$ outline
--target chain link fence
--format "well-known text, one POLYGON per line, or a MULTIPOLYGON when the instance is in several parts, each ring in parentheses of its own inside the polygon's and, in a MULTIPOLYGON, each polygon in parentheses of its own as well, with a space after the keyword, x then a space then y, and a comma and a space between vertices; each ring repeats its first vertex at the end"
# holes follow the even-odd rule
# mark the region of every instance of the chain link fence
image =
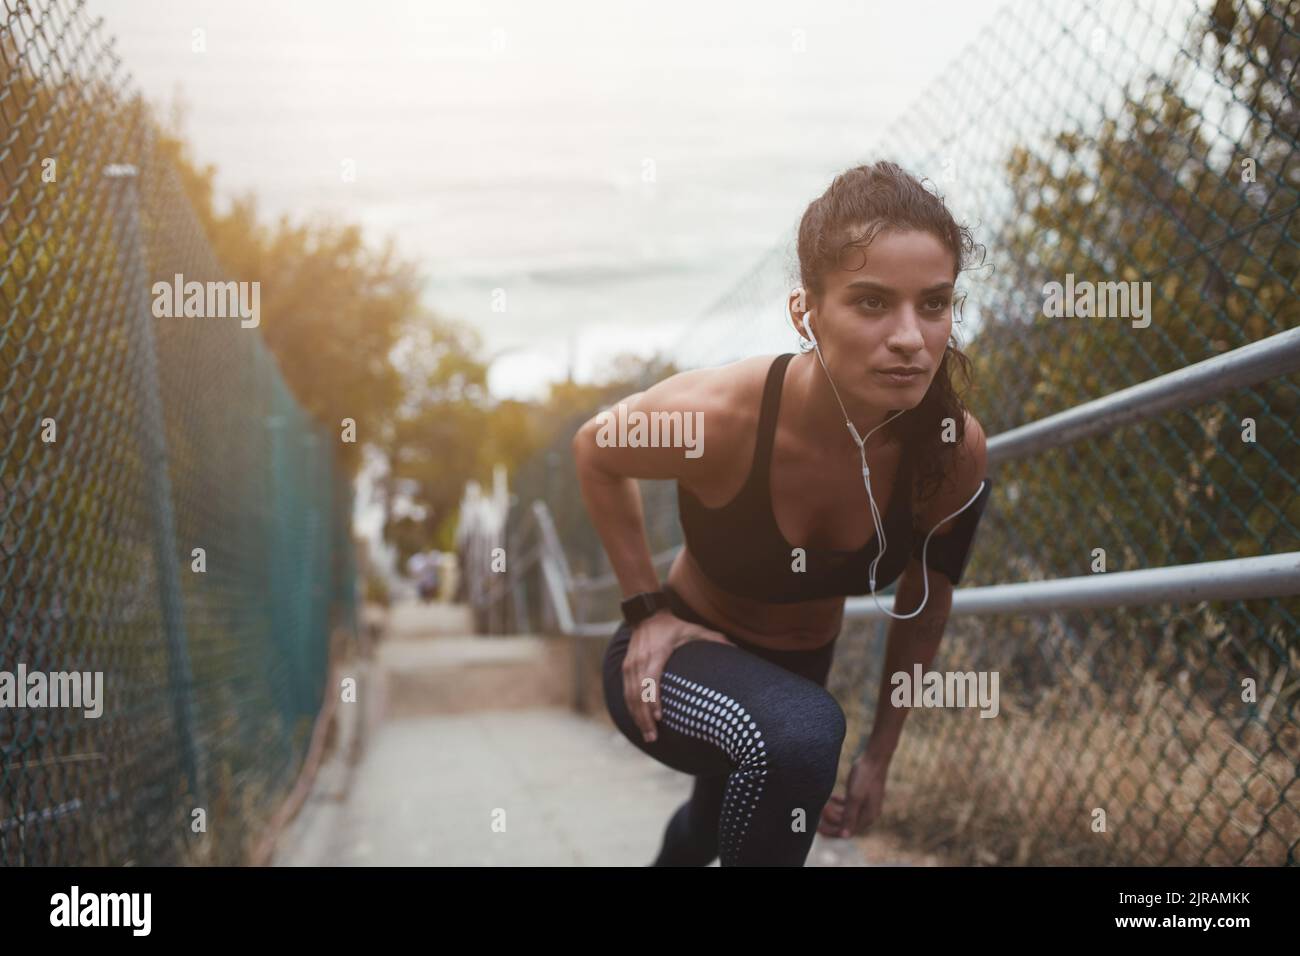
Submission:
POLYGON ((213 315, 213 284, 228 281, 109 42, 79 2, 4 2, 0 33, 0 450, 0 865, 238 863, 297 775, 325 688, 331 632, 355 625, 350 484, 334 457, 339 437, 312 421, 290 393, 257 328, 227 311, 213 315), (162 317, 177 278, 206 285, 204 316, 162 317), (35 692, 48 679, 44 702, 35 692))
MULTIPOLYGON (((880 140, 871 157, 844 157, 843 166, 886 157, 931 180, 988 251, 985 266, 961 278, 965 299, 954 328, 976 371, 967 404, 991 436, 1300 325, 1296 69, 1300 60, 1297 3, 1110 1, 1074 4, 1011 3, 880 140), (1086 317, 1047 316, 1047 285, 1125 282, 1148 311, 1086 317)), ((917 709, 907 719, 879 827, 959 864, 1294 865, 1300 846, 1300 729, 1297 724, 1300 598, 1284 598, 950 619, 933 670, 998 672, 1002 699, 997 720, 966 711, 917 709)), ((1300 376, 1290 375, 1001 466, 962 587, 1084 576, 1098 570, 1099 548, 1110 572, 1300 551, 1300 376)), ((797 348, 785 310, 787 292, 799 282, 791 233, 711 306, 671 357, 683 368, 797 348)), ((514 483, 522 506, 545 497, 575 569, 595 576, 609 569, 582 507, 567 446, 577 422, 514 483)), ((884 657, 886 628, 852 621, 845 628, 831 681, 851 721, 842 772, 871 729, 884 657)), ((681 543, 673 485, 642 481, 652 553, 681 543)), ((584 615, 590 621, 616 618, 618 592, 613 585, 584 615)))

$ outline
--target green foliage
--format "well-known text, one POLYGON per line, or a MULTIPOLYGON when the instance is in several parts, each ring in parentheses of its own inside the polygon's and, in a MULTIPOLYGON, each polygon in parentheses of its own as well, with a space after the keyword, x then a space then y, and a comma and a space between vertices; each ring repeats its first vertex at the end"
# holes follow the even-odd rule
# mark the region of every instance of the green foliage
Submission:
MULTIPOLYGON (((991 319, 973 348, 977 381, 989 383, 977 406, 990 411, 990 433, 1039 418, 1299 325, 1296 278, 1300 271, 1300 241, 1294 216, 1300 184, 1291 158, 1297 118, 1281 75, 1253 65, 1297 58, 1297 38, 1270 18, 1220 4, 1211 25, 1212 66, 1249 112, 1241 135, 1232 142, 1199 111, 1188 89, 1209 66, 1181 57, 1170 75, 1151 75, 1091 137, 1066 128, 1044 145, 1021 144, 1005 161, 1016 213, 996 243, 998 256, 1015 267, 985 312, 991 319), (1150 281, 1154 315, 1147 329, 1118 318, 1050 318, 1026 311, 1015 294, 1069 274, 1096 281, 1150 281), (1258 186, 1242 180, 1245 159, 1254 160, 1258 186)), ((1083 526, 1092 545, 1111 544, 1112 571, 1290 550, 1300 544, 1294 510, 1275 507, 1295 497, 1300 451, 1293 427, 1300 414, 1294 380, 1278 380, 1187 412, 1164 416, 1013 469, 1021 494, 1034 501, 1061 500, 1094 519, 1083 526), (1256 419, 1258 442, 1242 442, 1242 420, 1256 419), (1042 471, 1063 455, 1071 461, 1063 472, 1042 471)), ((1073 530, 1035 542, 1036 563, 1061 574, 1080 573, 1085 544, 1073 530)))

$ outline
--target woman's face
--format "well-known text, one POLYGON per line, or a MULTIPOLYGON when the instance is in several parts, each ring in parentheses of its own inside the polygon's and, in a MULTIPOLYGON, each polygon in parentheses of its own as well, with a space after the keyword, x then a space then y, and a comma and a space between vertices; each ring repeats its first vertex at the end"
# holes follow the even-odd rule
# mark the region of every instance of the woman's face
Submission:
MULTIPOLYGON (((813 302, 812 327, 831 375, 842 395, 852 394, 861 402, 883 409, 904 409, 918 406, 938 370, 951 333, 954 262, 953 253, 934 235, 925 231, 884 229, 863 249, 849 248, 842 257, 843 266, 825 276, 825 288, 819 302, 813 302), (899 367, 920 369, 916 374, 893 375, 884 370, 899 367)), ((795 314, 796 323, 802 325, 802 315, 795 314)))

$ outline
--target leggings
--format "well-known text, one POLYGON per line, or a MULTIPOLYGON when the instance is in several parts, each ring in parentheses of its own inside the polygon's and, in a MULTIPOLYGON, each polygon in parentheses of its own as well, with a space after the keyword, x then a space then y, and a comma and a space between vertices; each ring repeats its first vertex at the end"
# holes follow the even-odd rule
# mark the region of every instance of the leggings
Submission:
MULTIPOLYGON (((658 693, 663 715, 654 741, 648 744, 626 708, 621 670, 633 629, 624 622, 612 636, 603 659, 604 692, 608 711, 618 729, 637 747, 667 767, 695 776, 691 797, 671 816, 654 866, 706 866, 718 857, 721 866, 803 866, 834 784, 847 723, 840 705, 825 688, 837 638, 820 648, 806 651, 770 650, 727 634, 739 647, 698 639, 679 646, 667 660, 658 693)), ((667 587, 673 615, 721 632, 667 587)))

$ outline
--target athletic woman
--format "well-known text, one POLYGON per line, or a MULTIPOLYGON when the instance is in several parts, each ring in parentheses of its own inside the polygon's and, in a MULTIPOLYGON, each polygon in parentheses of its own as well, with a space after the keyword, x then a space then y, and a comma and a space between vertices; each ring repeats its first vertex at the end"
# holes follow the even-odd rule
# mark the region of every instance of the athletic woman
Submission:
POLYGON ((622 589, 624 618, 604 656, 604 694, 613 722, 636 746, 661 763, 695 777, 691 797, 671 816, 655 865, 803 865, 816 832, 843 837, 862 833, 880 814, 888 768, 907 710, 890 705, 890 674, 928 668, 935 655, 989 490, 983 430, 957 396, 951 377, 958 364, 969 382, 970 367, 952 335, 954 283, 977 246, 936 196, 895 164, 882 162, 845 171, 805 211, 797 237, 800 280, 787 305, 805 351, 682 372, 624 400, 630 413, 702 413, 698 455, 679 447, 619 446, 599 438, 607 415, 596 415, 572 440, 583 497, 622 589), (832 796, 847 721, 825 684, 842 624, 845 595, 869 593, 899 580, 873 730, 851 767, 844 793, 832 796), (674 479, 685 542, 661 587, 648 550, 637 479, 674 479))

